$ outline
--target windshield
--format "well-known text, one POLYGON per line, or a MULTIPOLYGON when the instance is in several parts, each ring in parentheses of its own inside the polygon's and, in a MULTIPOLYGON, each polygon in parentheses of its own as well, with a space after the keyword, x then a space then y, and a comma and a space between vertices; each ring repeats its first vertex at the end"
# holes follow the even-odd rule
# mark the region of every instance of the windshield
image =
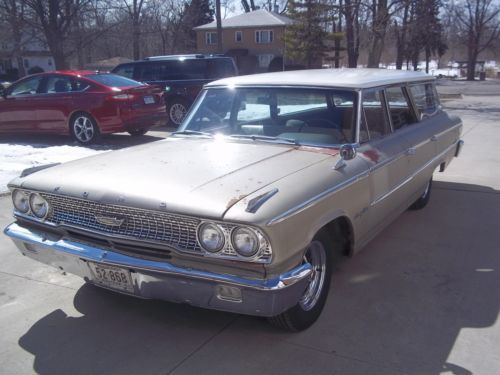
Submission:
POLYGON ((104 74, 98 73, 100 74, 90 74, 85 77, 95 81, 107 86, 112 87, 134 87, 141 86, 144 84, 137 81, 117 75, 113 74, 104 74))
POLYGON ((235 137, 267 141, 283 141, 306 145, 327 146, 353 142, 355 130, 355 109, 356 95, 354 91, 293 88, 212 88, 204 91, 179 130, 184 134, 218 134, 235 137))

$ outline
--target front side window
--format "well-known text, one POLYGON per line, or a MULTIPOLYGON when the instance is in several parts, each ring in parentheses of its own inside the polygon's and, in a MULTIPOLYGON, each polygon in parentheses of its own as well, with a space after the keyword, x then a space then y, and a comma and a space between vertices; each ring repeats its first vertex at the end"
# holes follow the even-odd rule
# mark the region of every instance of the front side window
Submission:
POLYGON ((273 31, 271 30, 259 30, 255 32, 255 42, 258 44, 263 44, 272 43, 273 41, 273 31))
POLYGON ((395 87, 390 87, 385 90, 387 100, 390 113, 390 116, 394 130, 397 130, 405 126, 415 123, 416 121, 407 98, 404 92, 402 87, 394 86, 395 87))
POLYGON ((47 80, 46 86, 44 92, 47 93, 64 93, 73 91, 71 78, 66 76, 50 76, 47 80))
POLYGON ((42 76, 36 76, 38 77, 33 77, 23 81, 16 85, 11 88, 10 93, 11 96, 30 95, 39 94, 40 84, 42 80, 42 76))
POLYGON ((205 37, 206 35, 206 44, 209 45, 213 45, 217 44, 217 33, 215 32, 206 32, 205 37))
POLYGON ((410 90, 418 112, 418 115, 420 119, 434 115, 438 111, 439 107, 439 102, 437 94, 434 85, 430 83, 423 84, 411 85, 410 90))
POLYGON ((389 121, 387 117, 383 97, 382 90, 368 90, 363 92, 362 109, 362 119, 360 133, 360 144, 369 140, 375 140, 383 137, 391 132, 389 121))
POLYGON ((115 74, 129 78, 133 78, 134 74, 134 65, 132 64, 126 64, 128 65, 123 65, 119 66, 113 70, 114 75, 115 74))
POLYGON ((187 130, 235 137, 242 136, 272 137, 307 145, 327 146, 353 142, 354 138, 356 98, 355 92, 344 90, 329 90, 294 88, 239 88, 235 89, 215 88, 204 91, 180 130, 187 130))

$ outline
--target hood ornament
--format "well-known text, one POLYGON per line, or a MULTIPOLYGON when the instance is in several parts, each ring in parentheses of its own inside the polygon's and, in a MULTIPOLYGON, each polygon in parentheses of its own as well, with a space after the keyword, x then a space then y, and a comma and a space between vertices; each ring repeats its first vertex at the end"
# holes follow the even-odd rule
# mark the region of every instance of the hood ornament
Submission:
POLYGON ((125 218, 110 217, 108 216, 94 215, 95 218, 98 223, 108 226, 117 227, 121 226, 125 221, 125 218))

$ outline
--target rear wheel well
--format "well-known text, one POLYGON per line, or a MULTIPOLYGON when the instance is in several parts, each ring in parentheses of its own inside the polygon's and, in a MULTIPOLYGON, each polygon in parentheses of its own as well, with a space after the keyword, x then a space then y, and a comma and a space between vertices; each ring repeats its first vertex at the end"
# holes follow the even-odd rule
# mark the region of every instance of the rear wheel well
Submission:
POLYGON ((335 242, 340 245, 341 248, 339 252, 341 256, 342 255, 348 256, 352 255, 353 246, 354 242, 354 238, 352 226, 350 221, 346 216, 342 216, 333 220, 324 226, 321 230, 325 230, 334 241, 335 242))

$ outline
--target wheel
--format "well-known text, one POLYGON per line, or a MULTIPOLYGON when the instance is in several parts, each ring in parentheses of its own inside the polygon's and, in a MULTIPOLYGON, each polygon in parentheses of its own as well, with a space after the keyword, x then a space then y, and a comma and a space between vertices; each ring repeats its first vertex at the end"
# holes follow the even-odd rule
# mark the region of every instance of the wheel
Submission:
POLYGON ((70 121, 70 130, 72 135, 79 143, 86 144, 90 144, 94 142, 99 136, 99 130, 95 121, 91 116, 85 113, 76 113, 70 121))
POLYGON ((426 186, 425 190, 421 196, 408 208, 411 210, 417 210, 421 209, 425 207, 429 201, 431 193, 432 183, 432 177, 428 182, 426 186))
POLYGON ((186 114, 189 106, 185 100, 178 98, 174 98, 169 103, 167 107, 168 119, 169 124, 176 126, 180 125, 186 114))
POLYGON ((269 318, 269 322, 274 326, 291 331, 300 331, 309 327, 317 320, 321 313, 325 304, 329 289, 332 271, 332 241, 325 231, 318 233, 309 245, 304 257, 304 262, 309 262, 312 266, 313 271, 310 277, 309 284, 304 293, 296 305, 283 313, 273 317, 269 318))
POLYGON ((133 130, 128 131, 128 132, 130 135, 135 137, 144 135, 145 134, 148 132, 148 129, 135 129, 133 130))

